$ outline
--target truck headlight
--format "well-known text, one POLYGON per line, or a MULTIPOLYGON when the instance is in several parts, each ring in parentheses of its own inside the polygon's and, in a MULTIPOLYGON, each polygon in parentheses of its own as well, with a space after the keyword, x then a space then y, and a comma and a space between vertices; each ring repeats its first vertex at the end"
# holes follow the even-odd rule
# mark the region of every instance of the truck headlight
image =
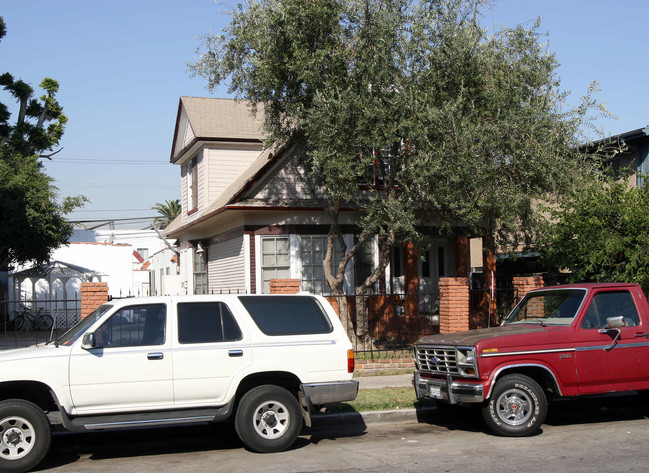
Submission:
POLYGON ((463 376, 476 377, 478 376, 477 367, 475 361, 475 351, 473 347, 458 347, 456 351, 457 361, 457 366, 459 374, 463 376))

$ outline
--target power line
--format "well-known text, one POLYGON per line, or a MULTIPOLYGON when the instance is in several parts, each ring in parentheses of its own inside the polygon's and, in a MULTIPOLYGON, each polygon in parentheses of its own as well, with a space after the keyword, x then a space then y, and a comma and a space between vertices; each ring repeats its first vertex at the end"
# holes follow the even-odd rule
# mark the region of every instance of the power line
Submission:
POLYGON ((118 221, 124 222, 129 221, 138 221, 155 219, 161 216, 150 216, 148 217, 142 217, 120 218, 114 218, 92 219, 82 220, 72 219, 68 220, 77 223, 94 223, 118 221))
POLYGON ((57 163, 80 164, 107 165, 111 164, 128 165, 170 165, 170 161, 148 160, 129 160, 109 159, 105 159, 97 158, 99 159, 87 158, 57 158, 47 163, 50 164, 57 163))

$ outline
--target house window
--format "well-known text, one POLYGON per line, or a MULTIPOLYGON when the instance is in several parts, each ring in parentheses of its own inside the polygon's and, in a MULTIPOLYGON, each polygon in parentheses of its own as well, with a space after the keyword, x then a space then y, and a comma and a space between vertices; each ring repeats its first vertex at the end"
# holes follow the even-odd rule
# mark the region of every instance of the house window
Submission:
MULTIPOLYGON (((361 286, 372 273, 374 268, 373 240, 370 239, 364 242, 360 251, 355 255, 354 260, 355 286, 361 286)), ((355 238, 355 244, 359 241, 355 238)))
POLYGON ((261 273, 263 286, 262 293, 270 293, 270 279, 286 279, 290 277, 289 236, 282 236, 280 237, 263 237, 261 240, 261 248, 262 252, 261 257, 262 264, 261 273))
MULTIPOLYGON (((301 236, 301 243, 302 280, 301 280, 302 290, 315 294, 322 295, 322 294, 329 295, 331 291, 325 279, 323 261, 327 250, 328 236, 301 236)), ((340 259, 340 245, 337 240, 334 245, 334 254, 332 260, 331 267, 334 274, 337 270, 340 259)))
POLYGON ((423 256, 421 262, 421 277, 424 278, 430 278, 431 276, 431 268, 430 259, 431 249, 424 251, 423 256))
POLYGON ((203 249, 194 251, 193 267, 194 287, 194 294, 198 295, 201 294, 207 294, 207 251, 203 249))
POLYGON ((392 247, 392 252, 391 265, 392 273, 392 277, 404 277, 404 266, 403 262, 404 258, 403 251, 403 247, 400 245, 392 247))
POLYGON ((438 277, 445 277, 446 275, 446 264, 445 257, 446 251, 444 247, 438 247, 438 277))
POLYGON ((385 185, 390 172, 390 155, 388 150, 371 149, 371 154, 372 158, 370 162, 365 161, 361 170, 359 178, 359 185, 380 187, 385 185))
POLYGON ((188 164, 189 193, 189 212, 198 208, 198 169, 197 165, 198 161, 198 157, 194 156, 188 164))
POLYGON ((148 252, 148 248, 139 248, 138 247, 137 252, 144 260, 148 259, 149 255, 148 252))

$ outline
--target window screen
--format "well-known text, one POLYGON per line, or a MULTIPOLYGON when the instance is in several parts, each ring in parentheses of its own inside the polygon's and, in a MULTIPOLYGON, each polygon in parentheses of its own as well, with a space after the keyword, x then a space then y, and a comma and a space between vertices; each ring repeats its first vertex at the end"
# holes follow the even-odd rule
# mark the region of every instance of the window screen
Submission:
POLYGON ((177 308, 178 316, 178 333, 179 343, 183 344, 200 343, 208 343, 239 340, 243 337, 241 331, 228 307, 223 302, 203 302, 199 303, 179 303, 177 308))
POLYGON ((240 296, 239 298, 261 331, 268 335, 286 335, 309 334, 330 333, 333 329, 321 306, 316 299, 308 296, 240 296))

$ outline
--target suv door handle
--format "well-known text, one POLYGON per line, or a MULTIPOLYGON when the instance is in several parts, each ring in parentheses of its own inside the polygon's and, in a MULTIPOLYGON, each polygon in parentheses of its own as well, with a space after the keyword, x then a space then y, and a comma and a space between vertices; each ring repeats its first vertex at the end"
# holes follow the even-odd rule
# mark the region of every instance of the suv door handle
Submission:
POLYGON ((164 358, 164 354, 160 352, 157 352, 153 353, 148 353, 147 356, 148 360, 161 360, 164 358))
POLYGON ((243 350, 230 350, 228 353, 230 357, 242 357, 243 355, 243 350))

